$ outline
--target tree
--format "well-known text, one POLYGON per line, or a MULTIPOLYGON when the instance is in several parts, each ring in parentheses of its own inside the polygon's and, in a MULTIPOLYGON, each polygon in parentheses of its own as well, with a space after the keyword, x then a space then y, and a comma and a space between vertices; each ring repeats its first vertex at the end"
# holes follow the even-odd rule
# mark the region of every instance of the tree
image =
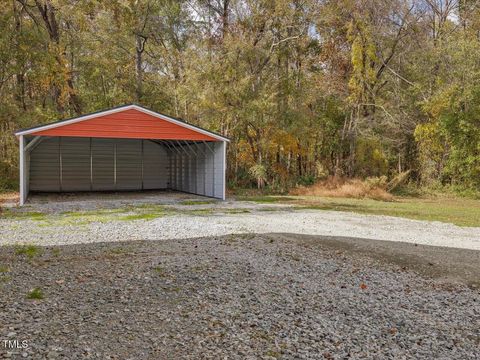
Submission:
POLYGON ((11 0, 0 8, 0 139, 2 186, 13 187, 17 177, 17 145, 11 133, 16 129, 131 102, 139 102, 146 106, 222 133, 233 140, 228 149, 228 179, 237 186, 268 187, 277 191, 285 191, 299 183, 308 184, 328 175, 342 177, 395 176, 406 171, 419 183, 478 187, 478 131, 480 47, 479 0, 339 0, 276 0, 116 0, 107 2, 62 0, 11 0))

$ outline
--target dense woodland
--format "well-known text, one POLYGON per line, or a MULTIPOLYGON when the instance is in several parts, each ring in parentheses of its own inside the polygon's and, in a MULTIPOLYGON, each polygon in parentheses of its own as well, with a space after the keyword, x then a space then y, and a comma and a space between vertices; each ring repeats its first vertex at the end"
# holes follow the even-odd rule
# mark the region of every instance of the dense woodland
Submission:
POLYGON ((110 0, 0 0, 0 188, 15 188, 17 180, 17 140, 12 134, 17 129, 133 102, 224 134, 232 139, 228 152, 229 161, 228 178, 231 187, 265 187, 274 191, 282 191, 298 184, 308 184, 329 176, 350 178, 385 177, 391 179, 402 173, 408 174, 411 183, 421 186, 453 186, 480 189, 480 1, 470 0, 110 0))

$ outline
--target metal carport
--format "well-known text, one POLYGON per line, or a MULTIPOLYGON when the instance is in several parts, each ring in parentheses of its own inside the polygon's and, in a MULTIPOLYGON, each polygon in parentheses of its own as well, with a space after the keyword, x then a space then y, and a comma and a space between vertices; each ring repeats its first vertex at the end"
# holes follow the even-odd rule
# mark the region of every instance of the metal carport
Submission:
POLYGON ((225 200, 226 144, 230 140, 225 137, 174 118, 158 113, 137 105, 125 105, 120 107, 19 131, 15 135, 19 138, 20 154, 20 205, 24 204, 30 191, 45 192, 106 191, 142 190, 155 189, 171 189, 225 200))

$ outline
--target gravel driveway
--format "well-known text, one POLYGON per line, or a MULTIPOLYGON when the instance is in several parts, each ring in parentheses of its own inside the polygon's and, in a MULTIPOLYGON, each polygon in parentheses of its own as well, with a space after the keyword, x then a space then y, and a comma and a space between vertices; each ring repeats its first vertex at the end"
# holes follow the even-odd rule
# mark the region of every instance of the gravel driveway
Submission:
POLYGON ((34 212, 31 216, 0 219, 0 245, 26 243, 46 245, 71 244, 110 241, 137 240, 183 239, 195 237, 214 236, 243 233, 263 233, 282 232, 312 235, 340 236, 361 238, 480 250, 480 228, 465 228, 445 223, 412 220, 387 216, 365 215, 335 211, 305 210, 281 205, 261 204, 232 201, 193 205, 166 204, 168 205, 143 204, 123 209, 108 203, 106 207, 95 210, 90 207, 80 212, 62 214, 57 208, 53 211, 37 206, 27 210, 36 211, 42 209, 41 213, 34 212))
POLYGON ((430 257, 440 264, 451 253, 477 254, 465 258, 473 267, 478 258, 478 252, 395 243, 397 256, 388 257, 376 250, 390 248, 386 242, 376 241, 284 235, 256 235, 250 234, 182 240, 143 241, 73 245, 44 248, 30 258, 19 254, 18 247, 3 247, 0 256, 3 271, 0 276, 0 340, 10 339, 27 340, 28 348, 8 352, 0 347, 0 357, 122 359, 332 359, 356 358, 475 359, 480 358, 480 295, 477 289, 427 276, 417 275, 416 265, 407 261, 412 251, 430 257), (33 287, 41 290, 44 299, 33 300, 25 298, 33 287))

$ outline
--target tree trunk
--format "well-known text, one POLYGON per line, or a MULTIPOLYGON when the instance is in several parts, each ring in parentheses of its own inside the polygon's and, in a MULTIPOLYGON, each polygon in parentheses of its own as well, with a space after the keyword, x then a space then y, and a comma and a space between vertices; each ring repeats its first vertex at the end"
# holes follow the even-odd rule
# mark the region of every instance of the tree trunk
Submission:
MULTIPOLYGON (((15 99, 20 103, 23 110, 26 110, 25 95, 25 79, 23 71, 20 71, 15 75, 17 87, 16 85, 15 99)), ((21 34, 21 25, 20 16, 15 2, 13 2, 13 10, 15 21, 15 30, 17 34, 21 34)), ((20 46, 19 42, 18 37, 15 37, 14 43, 17 48, 20 46)), ((23 70, 23 63, 22 65, 22 70, 23 70)))
POLYGON ((228 32, 229 24, 229 15, 228 17, 229 10, 229 6, 230 0, 224 0, 223 4, 221 18, 222 16, 222 38, 225 38, 226 33, 228 32))
POLYGON ((137 34, 136 37, 136 55, 135 59, 136 69, 136 98, 137 102, 140 102, 143 96, 143 76, 142 57, 146 40, 147 39, 137 34))

